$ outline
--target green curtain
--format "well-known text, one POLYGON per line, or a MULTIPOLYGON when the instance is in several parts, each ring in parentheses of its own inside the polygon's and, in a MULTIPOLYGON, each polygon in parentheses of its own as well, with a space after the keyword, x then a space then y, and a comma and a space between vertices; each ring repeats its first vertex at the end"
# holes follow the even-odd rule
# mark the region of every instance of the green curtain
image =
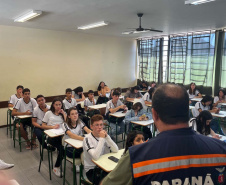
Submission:
POLYGON ((224 30, 224 34, 223 49, 222 56, 221 71, 221 75, 220 86, 226 88, 226 33, 224 30))

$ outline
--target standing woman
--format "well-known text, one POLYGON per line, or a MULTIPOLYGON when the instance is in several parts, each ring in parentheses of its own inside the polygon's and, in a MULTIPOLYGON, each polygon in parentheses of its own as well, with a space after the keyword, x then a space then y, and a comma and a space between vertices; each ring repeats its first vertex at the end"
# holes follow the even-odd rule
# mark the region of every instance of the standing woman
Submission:
MULTIPOLYGON (((52 103, 49 111, 46 112, 42 122, 42 128, 46 130, 49 129, 55 129, 62 128, 64 122, 66 118, 66 114, 63 109, 63 103, 61 99, 62 98, 55 98, 52 103)), ((61 140, 61 136, 57 136, 59 137, 49 138, 48 137, 48 142, 58 150, 58 154, 57 159, 55 165, 54 169, 53 167, 53 172, 54 172, 56 176, 60 177, 60 165, 61 161, 63 158, 64 157, 60 156, 60 148, 62 152, 61 154, 63 155, 64 151, 61 140)))
MULTIPOLYGON (((74 107, 70 107, 72 108, 69 108, 66 120, 66 123, 64 123, 65 131, 65 139, 71 138, 74 139, 83 141, 84 137, 83 136, 83 131, 84 131, 88 134, 92 131, 85 126, 85 125, 79 118, 77 109, 74 107)), ((73 147, 69 145, 68 144, 66 154, 69 158, 73 158, 73 153, 74 147, 73 147)), ((77 150, 76 150, 75 154, 75 158, 80 158, 80 154, 81 154, 83 150, 82 148, 77 150)))
POLYGON ((102 81, 99 83, 98 89, 97 87, 99 98, 98 96, 97 104, 101 104, 107 102, 109 99, 110 93, 111 91, 109 87, 102 81))

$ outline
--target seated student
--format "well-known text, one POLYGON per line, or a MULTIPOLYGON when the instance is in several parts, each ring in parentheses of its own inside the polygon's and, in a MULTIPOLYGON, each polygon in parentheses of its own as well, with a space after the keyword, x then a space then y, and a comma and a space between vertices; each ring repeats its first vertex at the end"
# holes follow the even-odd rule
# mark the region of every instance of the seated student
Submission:
POLYGON ((118 91, 120 94, 121 96, 122 90, 119 86, 118 88, 114 88, 111 90, 109 100, 111 100, 113 95, 114 90, 115 91, 118 91))
POLYGON ((77 88, 73 89, 72 94, 72 99, 73 97, 76 101, 77 102, 84 101, 85 99, 85 97, 83 93, 83 87, 79 86, 77 88))
MULTIPOLYGON (((45 103, 46 102, 44 96, 42 95, 38 95, 36 98, 38 104, 39 105, 35 107, 33 113, 32 119, 32 123, 34 127, 34 132, 38 139, 38 140, 42 146, 42 136, 43 134, 42 121, 46 112, 50 109, 50 106, 45 103)), ((46 142, 44 145, 44 148, 47 148, 46 142)))
POLYGON ((148 90, 152 88, 156 88, 156 82, 154 81, 152 81, 148 87, 148 90))
POLYGON ((144 143, 144 136, 143 132, 136 130, 132 130, 134 131, 129 132, 127 136, 126 144, 124 154, 126 154, 126 153, 129 148, 129 147, 144 143))
MULTIPOLYGON (((152 115, 151 114, 146 112, 143 108, 142 104, 139 102, 135 103, 132 107, 132 109, 127 112, 125 116, 125 121, 128 126, 128 130, 132 130, 131 129, 132 126, 131 121, 143 121, 152 119, 152 115)), ((145 134, 145 140, 149 138, 152 138, 152 134, 149 128, 147 127, 143 127, 143 130, 145 134)), ((139 127, 138 125, 137 128, 139 127)))
POLYGON ((130 110, 132 103, 128 101, 134 101, 135 98, 139 99, 143 97, 143 95, 138 91, 140 90, 139 86, 135 86, 133 87, 129 90, 128 90, 124 96, 124 97, 126 104, 130 110))
POLYGON ((66 96, 64 100, 63 101, 64 106, 66 113, 68 109, 72 107, 76 107, 77 103, 75 99, 73 98, 72 97, 72 89, 68 88, 66 90, 66 96))
POLYGON ((98 89, 98 97, 99 95, 97 102, 97 104, 101 104, 107 102, 109 99, 110 94, 109 94, 111 90, 110 89, 103 81, 101 81, 98 86, 97 91, 98 89))
POLYGON ((210 136, 217 139, 220 139, 219 135, 216 134, 210 127, 210 123, 213 118, 210 112, 206 110, 205 110, 201 112, 198 117, 191 120, 190 119, 190 123, 192 123, 192 128, 198 133, 203 135, 210 136))
MULTIPOLYGON (((212 100, 213 98, 211 96, 207 95, 200 101, 202 102, 198 102, 195 104, 195 108, 192 111, 194 117, 196 118, 203 110, 207 110, 212 113, 217 113, 215 114, 219 113, 219 109, 215 107, 214 106, 212 110, 211 111, 210 105, 212 104, 212 100)), ((224 135, 224 134, 221 128, 219 128, 218 120, 214 119, 213 119, 210 124, 211 129, 215 132, 219 132, 219 134, 224 135)))
POLYGON ((18 85, 16 89, 17 93, 12 95, 10 98, 9 102, 8 103, 8 107, 14 107, 14 106, 19 99, 23 97, 23 93, 22 92, 24 88, 22 85, 18 85))
POLYGON ((155 88, 150 88, 148 92, 146 92, 142 98, 146 105, 147 104, 152 105, 152 97, 154 93, 155 88))
MULTIPOLYGON (((98 185, 101 179, 100 178, 100 171, 95 170, 95 175, 94 173, 94 169, 96 165, 92 162, 92 159, 97 160, 101 157, 100 156, 110 152, 118 152, 118 147, 107 133, 103 128, 103 116, 101 115, 94 115, 91 119, 91 126, 92 132, 87 135, 83 141, 84 161, 84 167, 86 174, 87 178, 96 185, 98 185), (94 181, 93 180, 93 176, 95 176, 94 181)), ((105 173, 102 177, 104 177, 105 173)))
MULTIPOLYGON (((22 90, 23 98, 19 99, 16 103, 14 107, 12 112, 12 116, 28 115, 32 115, 32 113, 37 105, 36 100, 32 98, 30 98, 30 90, 27 88, 26 88, 22 90)), ((26 127, 28 126, 32 126, 32 122, 31 117, 29 118, 21 119, 20 124, 20 131, 21 135, 25 140, 27 143, 26 149, 31 149, 31 144, 29 140, 28 139, 28 134, 26 131, 26 127)), ((36 137, 35 132, 33 135, 32 144, 35 149, 37 146, 35 140, 36 137)), ((19 130, 19 128, 18 121, 16 117, 15 123, 16 121, 17 123, 16 125, 19 130)))
MULTIPOLYGON (((105 116, 106 114, 106 118, 109 119, 109 115, 110 113, 114 113, 118 111, 126 111, 128 110, 127 106, 122 103, 119 99, 119 97, 120 93, 118 91, 114 91, 113 93, 112 100, 110 100, 107 102, 105 116)), ((120 127, 120 133, 123 133, 124 131, 124 121, 123 123, 124 118, 118 119, 118 124, 120 127)), ((109 121, 111 122, 109 123, 116 123, 116 118, 112 116, 111 116, 109 121)))
POLYGON ((190 101, 189 104, 193 105, 197 102, 192 102, 191 99, 194 98, 202 98, 202 94, 196 89, 196 84, 192 82, 190 85, 189 90, 188 88, 187 92, 189 96, 190 101))
POLYGON ((85 99, 84 104, 85 109, 86 113, 89 117, 91 117, 95 114, 100 114, 100 111, 98 110, 94 110, 96 109, 92 110, 92 108, 90 111, 89 106, 96 105, 96 99, 94 97, 94 92, 91 90, 89 90, 88 93, 88 97, 85 99))
POLYGON ((144 91, 148 90, 147 82, 146 81, 142 81, 140 87, 140 89, 144 91))
MULTIPOLYGON (((62 98, 55 98, 52 103, 49 111, 46 112, 44 117, 42 121, 42 128, 46 130, 49 129, 54 129, 63 128, 62 126, 64 122, 66 119, 66 114, 63 109, 63 103, 61 99, 62 98)), ((60 148, 62 152, 62 156, 64 153, 64 149, 62 145, 61 136, 57 136, 59 137, 49 138, 48 137, 48 141, 53 147, 57 148, 58 152, 57 160, 56 161, 55 166, 53 169, 54 174, 59 177, 60 177, 60 165, 61 161, 63 158, 64 157, 60 156, 60 148)))
POLYGON ((219 95, 214 97, 214 102, 213 106, 216 107, 221 108, 221 103, 225 103, 226 101, 226 95, 225 97, 226 93, 225 91, 223 88, 219 89, 218 94, 219 95))
MULTIPOLYGON (((81 141, 84 139, 83 134, 84 136, 83 131, 84 131, 89 134, 92 131, 85 126, 85 125, 79 118, 77 109, 74 107, 70 107, 68 111, 66 121, 66 123, 64 123, 65 130, 65 139, 72 138, 72 139, 81 140, 81 141)), ((73 158, 73 153, 74 147, 73 147, 69 145, 68 144, 66 154, 69 158, 73 158)), ((81 149, 76 149, 75 156, 75 158, 80 158, 80 154, 81 154, 83 150, 81 149)), ((66 144, 65 145, 66 147, 66 144)))

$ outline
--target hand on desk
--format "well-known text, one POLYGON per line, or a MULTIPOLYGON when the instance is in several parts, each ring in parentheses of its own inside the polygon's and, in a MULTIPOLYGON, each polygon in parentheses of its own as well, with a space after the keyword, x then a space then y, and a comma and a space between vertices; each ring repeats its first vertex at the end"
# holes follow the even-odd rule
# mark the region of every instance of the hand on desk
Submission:
POLYGON ((30 110, 28 110, 23 114, 26 115, 32 115, 32 111, 31 113, 30 110))
POLYGON ((57 124, 53 126, 53 129, 57 129, 61 126, 58 124, 57 124))

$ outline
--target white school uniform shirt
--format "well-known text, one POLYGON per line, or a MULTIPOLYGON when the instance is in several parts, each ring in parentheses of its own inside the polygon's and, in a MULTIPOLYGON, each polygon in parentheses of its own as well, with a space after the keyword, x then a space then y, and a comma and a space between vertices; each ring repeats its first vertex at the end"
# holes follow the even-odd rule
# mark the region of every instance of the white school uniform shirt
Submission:
POLYGON ((73 98, 71 100, 71 102, 70 102, 66 99, 63 100, 64 108, 67 109, 72 108, 70 107, 75 107, 77 104, 76 100, 73 98))
MULTIPOLYGON (((214 102, 215 104, 218 100, 219 102, 219 97, 217 96, 215 96, 214 98, 214 102)), ((216 106, 220 108, 222 104, 221 103, 217 103, 219 104, 216 106)), ((226 100, 226 95, 225 98, 224 100, 226 100)))
MULTIPOLYGON (((75 127, 70 128, 67 123, 64 122, 63 126, 64 126, 65 133, 64 136, 65 140, 70 138, 67 133, 67 131, 71 131, 72 133, 77 135, 79 136, 83 136, 83 132, 85 125, 80 119, 79 122, 75 127)), ((71 145, 67 145, 66 142, 64 146, 71 147, 71 145)))
POLYGON ((110 100, 107 102, 105 116, 110 110, 110 109, 114 108, 113 109, 118 107, 124 104, 119 100, 118 99, 117 103, 115 107, 112 101, 113 100, 110 100))
POLYGON ((118 151, 118 147, 117 146, 114 142, 110 137, 109 135, 105 138, 99 138, 94 136, 91 131, 91 133, 87 134, 83 141, 84 160, 84 168, 87 173, 90 169, 94 169, 96 165, 92 162, 93 157, 89 154, 89 151, 98 147, 98 143, 99 145, 100 150, 97 150, 100 152, 100 156, 106 154, 106 153, 110 153, 110 148, 112 152, 116 152, 118 151))
POLYGON ((205 110, 210 110, 210 106, 203 106, 201 102, 197 102, 195 105, 195 107, 193 113, 194 115, 192 116, 196 117, 201 113, 197 110, 202 109, 202 111, 205 110))
POLYGON ((27 103, 26 104, 23 98, 22 98, 18 100, 14 106, 15 110, 16 108, 18 112, 25 112, 29 110, 31 112, 33 112, 35 107, 37 106, 37 103, 35 99, 31 98, 30 97, 30 101, 27 103))
POLYGON ((84 106, 87 107, 89 106, 96 105, 96 99, 94 99, 94 105, 93 103, 93 102, 88 99, 90 98, 86 98, 84 101, 84 106))
POLYGON ((22 98, 19 98, 15 95, 17 94, 13 94, 10 98, 9 102, 7 103, 14 105, 15 105, 18 100, 22 98))
POLYGON ((61 124, 60 125, 62 129, 62 123, 64 123, 64 121, 61 115, 58 115, 58 116, 53 113, 53 112, 49 110, 49 111, 46 112, 42 121, 43 122, 47 124, 49 126, 53 126, 57 124, 61 124))
MULTIPOLYGON (((33 112, 33 116, 31 117, 36 118, 37 118, 37 122, 40 126, 42 123, 42 121, 44 117, 45 113, 39 106, 36 106, 33 112)), ((50 106, 48 105, 45 106, 47 107, 45 108, 50 109, 50 106)))
POLYGON ((73 91, 72 92, 73 97, 74 95, 74 99, 81 99, 80 96, 73 91))
POLYGON ((150 100, 150 95, 147 91, 142 98, 144 101, 152 102, 151 98, 150 100))
POLYGON ((197 90, 196 89, 195 94, 189 94, 189 91, 188 89, 187 92, 189 96, 189 99, 191 99, 198 95, 200 92, 197 90))

